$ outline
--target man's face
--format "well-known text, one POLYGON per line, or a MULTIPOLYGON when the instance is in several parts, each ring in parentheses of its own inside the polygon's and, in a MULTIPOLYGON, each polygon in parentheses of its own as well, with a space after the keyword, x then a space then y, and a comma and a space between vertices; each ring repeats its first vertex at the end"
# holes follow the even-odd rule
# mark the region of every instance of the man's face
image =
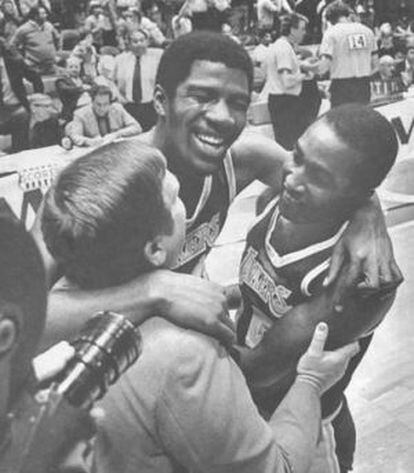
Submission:
POLYGON ((359 201, 364 197, 353 180, 356 174, 356 168, 358 164, 356 153, 340 140, 330 126, 322 120, 312 125, 301 137, 292 153, 291 161, 285 165, 283 187, 280 199, 280 213, 289 220, 296 223, 339 222, 354 208, 355 202, 359 201))
POLYGON ((305 21, 300 21, 297 28, 292 28, 291 31, 291 35, 294 39, 297 44, 301 44, 306 34, 306 27, 307 25, 305 21))
POLYGON ((177 87, 175 98, 166 98, 166 124, 168 136, 168 142, 171 147, 171 152, 180 158, 190 172, 204 175, 214 173, 224 158, 226 152, 240 134, 246 123, 246 115, 250 100, 247 75, 238 69, 229 68, 225 64, 201 60, 197 60, 192 65, 189 76, 177 87))
POLYGON ((271 43, 272 39, 272 38, 270 33, 266 33, 266 35, 265 33, 262 39, 262 44, 266 46, 267 46, 271 43))
POLYGON ((148 41, 146 36, 141 32, 134 32, 131 36, 130 45, 130 49, 135 55, 140 57, 141 56, 146 52, 148 45, 148 41))
POLYGON ((93 109, 95 113, 98 117, 104 117, 108 114, 110 106, 110 97, 106 94, 102 94, 104 95, 98 95, 94 98, 92 103, 93 109))
POLYGON ((386 61, 380 63, 379 69, 381 77, 386 80, 392 78, 394 71, 394 62, 391 57, 390 60, 386 61))
POLYGON ((43 8, 39 8, 39 13, 38 20, 39 24, 44 24, 47 19, 47 13, 45 9, 43 8))
POLYGON ((11 15, 15 12, 14 11, 13 3, 9 1, 7 1, 3 3, 3 8, 5 12, 11 15))
POLYGON ((184 242, 186 226, 185 222, 186 216, 186 211, 183 203, 179 196, 179 191, 180 187, 177 179, 172 173, 167 170, 162 183, 162 193, 165 207, 170 212, 173 226, 171 234, 167 234, 162 236, 163 243, 167 256, 164 266, 171 269, 176 264, 184 242))
POLYGON ((66 67, 68 75, 71 77, 76 78, 80 76, 81 66, 79 61, 72 60, 68 61, 68 62, 66 67))

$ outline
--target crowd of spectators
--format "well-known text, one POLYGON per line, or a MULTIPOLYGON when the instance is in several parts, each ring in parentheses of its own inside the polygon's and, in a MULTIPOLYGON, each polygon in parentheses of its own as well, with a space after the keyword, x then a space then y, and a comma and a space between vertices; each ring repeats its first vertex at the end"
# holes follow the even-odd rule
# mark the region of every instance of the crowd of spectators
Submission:
MULTIPOLYGON (((291 97, 301 95, 304 108, 289 115, 305 117, 301 130, 317 113, 323 92, 319 91, 316 80, 329 78, 329 72, 317 70, 315 49, 302 48, 301 43, 320 43, 328 24, 326 13, 332 0, 257 0, 253 9, 248 0, 64 0, 0 0, 0 100, 2 104, 0 115, 0 135, 12 134, 10 150, 14 152, 30 147, 60 143, 63 136, 71 136, 67 129, 78 109, 92 104, 91 94, 96 94, 97 87, 106 87, 110 92, 111 103, 120 104, 144 131, 152 127, 157 117, 151 104, 157 66, 163 49, 175 38, 196 29, 220 31, 241 43, 249 50, 255 66, 255 89, 267 101, 268 82, 278 81, 278 73, 268 56, 283 36, 299 62, 295 86, 285 94, 286 83, 277 93, 271 92, 273 104, 270 108, 276 130, 285 121, 283 117, 274 115, 274 95, 287 96, 289 103, 300 103, 291 97), (39 116, 53 123, 40 141, 33 130, 39 116), (293 39, 298 18, 303 18, 303 29, 297 41, 293 39), (293 37, 289 28, 293 15, 299 15, 293 22, 293 37), (45 114, 33 113, 34 107, 37 111, 46 106, 45 114)), ((346 0, 351 12, 351 22, 363 24, 374 33, 380 62, 372 69, 371 94, 376 99, 406 90, 413 83, 414 45, 414 21, 406 2, 402 1, 397 16, 388 18, 374 0, 346 0), (380 18, 391 20, 379 23, 380 18)), ((107 133, 113 133, 111 119, 107 133)))

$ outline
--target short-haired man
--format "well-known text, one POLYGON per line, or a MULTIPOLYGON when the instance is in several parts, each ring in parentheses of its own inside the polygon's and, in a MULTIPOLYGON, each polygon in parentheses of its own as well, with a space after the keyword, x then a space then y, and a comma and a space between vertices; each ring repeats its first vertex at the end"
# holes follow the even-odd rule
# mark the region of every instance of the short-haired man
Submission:
POLYGON ((31 8, 27 16, 28 20, 16 30, 15 34, 11 40, 11 44, 19 49, 24 56, 26 63, 41 74, 52 74, 55 72, 56 54, 60 46, 60 38, 58 33, 52 24, 47 21, 47 12, 45 8, 40 6, 36 6, 31 8))
POLYGON ((331 348, 359 339, 361 353, 351 363, 344 378, 323 397, 322 408, 324 420, 319 453, 310 471, 317 473, 333 471, 345 472, 352 468, 353 453, 355 446, 355 430, 343 393, 371 340, 373 330, 383 318, 393 302, 396 291, 392 289, 363 297, 358 291, 352 290, 343 295, 340 312, 333 303, 330 292, 341 291, 341 284, 329 290, 322 288, 333 246, 346 227, 350 215, 367 200, 385 177, 395 160, 398 149, 398 141, 391 124, 381 115, 369 107, 355 104, 351 104, 332 109, 313 124, 299 140, 293 152, 292 159, 285 167, 283 186, 280 196, 272 201, 248 233, 247 242, 240 269, 240 281, 244 303, 244 308, 239 324, 241 339, 251 349, 242 352, 240 364, 254 393, 257 403, 263 411, 271 412, 287 390, 293 372, 290 368, 310 339, 314 325, 322 320, 329 323, 331 348))
MULTIPOLYGON (((245 125, 253 79, 251 60, 245 50, 238 44, 222 35, 200 32, 177 38, 164 53, 158 70, 154 101, 159 120, 153 129, 139 138, 161 150, 167 159, 169 169, 176 175, 181 185, 180 194, 187 211, 186 239, 175 271, 161 270, 140 276, 125 286, 87 293, 73 290, 55 289, 51 294, 48 307, 51 315, 48 321, 47 343, 74 331, 92 313, 104 308, 121 311, 140 321, 155 313, 174 315, 176 321, 186 324, 195 317, 199 317, 201 327, 209 333, 218 327, 228 341, 233 335, 230 331, 225 292, 221 286, 189 274, 199 269, 223 226, 231 199, 255 179, 259 179, 277 189, 281 187, 282 165, 289 155, 272 140, 249 134, 235 143, 245 125)), ((332 278, 345 255, 352 260, 348 284, 362 271, 366 271, 373 287, 378 287, 378 273, 385 282, 399 281, 401 277, 393 259, 381 216, 369 206, 358 212, 333 256, 332 278)), ((44 256, 50 282, 56 277, 56 264, 42 245, 40 229, 37 225, 34 229, 44 256)))
POLYGON ((147 32, 142 29, 137 29, 129 32, 127 39, 128 50, 122 53, 116 57, 115 72, 115 81, 121 93, 126 98, 125 108, 140 124, 145 132, 149 130, 154 124, 156 120, 156 115, 154 111, 152 102, 156 73, 162 51, 157 49, 148 50, 148 43, 149 37, 147 32))
MULTIPOLYGON (((344 370, 348 359, 358 351, 355 344, 332 353, 323 352, 323 340, 327 335, 317 331, 310 350, 299 363, 297 380, 282 405, 268 424, 259 416, 240 370, 230 356, 218 342, 192 331, 181 329, 160 318, 154 318, 141 325, 144 347, 141 358, 108 394, 108 399, 101 404, 106 413, 99 423, 94 468, 100 472, 167 472, 183 468, 193 472, 222 471, 286 473, 293 470, 298 473, 307 472, 319 431, 320 411, 319 396, 344 370)), ((79 159, 62 171, 46 197, 42 224, 48 248, 61 266, 66 277, 66 284, 75 285, 80 289, 96 289, 124 284, 141 273, 160 267, 172 267, 179 256, 185 233, 185 208, 180 198, 178 181, 166 168, 162 154, 154 148, 128 141, 110 144, 79 159)))
POLYGON ((303 117, 303 102, 300 97, 303 82, 305 75, 302 71, 312 69, 312 65, 306 61, 300 61, 295 50, 305 37, 308 20, 302 16, 295 13, 283 19, 281 31, 281 35, 270 48, 267 55, 266 70, 266 80, 260 97, 267 100, 276 141, 285 148, 290 150, 307 125, 303 117))
POLYGON ((352 20, 352 9, 345 3, 340 0, 336 0, 326 8, 326 19, 333 25, 327 29, 323 36, 320 48, 321 61, 320 72, 324 73, 329 71, 331 80, 330 92, 331 96, 330 100, 332 107, 346 103, 355 102, 365 104, 370 103, 370 77, 375 70, 378 56, 376 43, 373 31, 366 26, 352 20))
POLYGON ((95 146, 99 144, 104 140, 109 141, 119 138, 137 135, 142 131, 140 124, 119 104, 112 102, 112 93, 108 86, 97 85, 93 87, 91 91, 92 103, 75 111, 73 119, 66 127, 66 133, 76 146, 95 146))

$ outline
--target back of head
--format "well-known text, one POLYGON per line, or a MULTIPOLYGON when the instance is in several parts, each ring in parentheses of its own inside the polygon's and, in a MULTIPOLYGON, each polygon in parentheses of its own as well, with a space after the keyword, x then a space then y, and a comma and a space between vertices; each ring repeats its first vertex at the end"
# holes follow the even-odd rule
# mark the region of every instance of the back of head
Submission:
POLYGON ((143 254, 145 243, 163 231, 167 232, 171 227, 171 217, 165 208, 162 193, 162 181, 165 171, 165 159, 159 151, 136 140, 128 140, 109 144, 93 151, 79 159, 63 170, 46 196, 42 220, 42 229, 45 242, 49 251, 59 264, 67 278, 80 287, 87 289, 108 287, 124 283, 149 269, 143 254))
POLYGON ((204 31, 198 31, 181 36, 172 42, 163 54, 161 58, 156 77, 156 84, 159 84, 170 98, 174 98, 178 85, 181 83, 189 76, 193 63, 198 60, 222 63, 231 68, 237 69, 245 73, 248 79, 250 93, 253 85, 253 68, 251 60, 248 54, 242 46, 227 36, 222 34, 204 31))
POLYGON ((21 223, 4 216, 0 216, 0 320, 6 318, 13 319, 17 326, 17 347, 13 348, 11 361, 12 367, 11 392, 16 393, 26 378, 30 368, 30 363, 34 355, 44 327, 47 301, 45 275, 42 260, 33 239, 24 228, 21 223))
POLYGON ((347 4, 340 0, 336 0, 326 8, 326 13, 325 13, 327 21, 334 25, 334 24, 338 23, 339 19, 342 17, 348 18, 351 14, 352 10, 347 4))
POLYGON ((357 104, 347 104, 331 109, 319 119, 325 121, 336 133, 339 139, 357 153, 359 160, 358 169, 355 169, 355 184, 366 190, 373 190, 382 182, 394 163, 398 152, 398 142, 396 134, 390 122, 382 115, 369 106, 357 104))

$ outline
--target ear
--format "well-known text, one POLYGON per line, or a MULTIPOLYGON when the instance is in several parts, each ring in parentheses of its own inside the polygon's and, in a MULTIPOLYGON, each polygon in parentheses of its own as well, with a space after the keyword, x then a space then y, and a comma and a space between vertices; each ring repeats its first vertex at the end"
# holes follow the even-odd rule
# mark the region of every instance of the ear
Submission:
POLYGON ((167 100, 167 96, 163 88, 158 84, 156 84, 154 91, 153 98, 153 102, 155 110, 158 116, 165 117, 166 113, 167 100))
POLYGON ((157 236, 152 240, 148 241, 145 245, 144 249, 144 253, 145 257, 150 264, 156 268, 159 268, 165 265, 167 257, 167 252, 163 244, 162 236, 157 236))
POLYGON ((21 319, 21 312, 20 308, 14 305, 7 305, 7 307, 3 307, 0 314, 0 356, 1 356, 11 351, 17 345, 19 330, 19 319, 21 319))

